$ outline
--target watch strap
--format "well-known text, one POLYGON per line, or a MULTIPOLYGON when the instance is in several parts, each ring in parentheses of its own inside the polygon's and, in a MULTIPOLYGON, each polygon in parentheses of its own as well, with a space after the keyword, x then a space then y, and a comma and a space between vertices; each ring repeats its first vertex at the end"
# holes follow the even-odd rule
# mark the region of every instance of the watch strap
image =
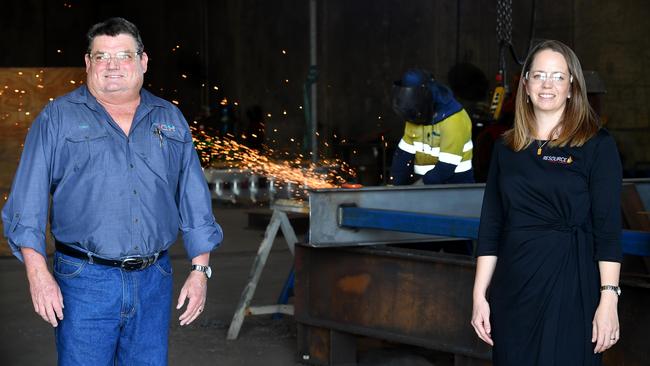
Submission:
POLYGON ((196 264, 192 264, 192 265, 191 269, 196 271, 203 272, 206 276, 209 279, 211 276, 211 269, 209 266, 205 266, 196 264))
POLYGON ((607 290, 615 292, 619 297, 621 294, 621 290, 619 286, 609 285, 604 285, 600 287, 600 291, 605 291, 607 290))

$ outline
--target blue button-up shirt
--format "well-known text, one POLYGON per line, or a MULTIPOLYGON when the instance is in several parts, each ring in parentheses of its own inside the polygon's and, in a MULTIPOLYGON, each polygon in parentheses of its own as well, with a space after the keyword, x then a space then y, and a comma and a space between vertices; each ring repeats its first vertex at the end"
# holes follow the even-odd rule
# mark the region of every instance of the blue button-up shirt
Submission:
POLYGON ((29 247, 45 255, 45 231, 48 213, 48 204, 51 196, 50 222, 53 236, 61 242, 76 243, 83 250, 104 258, 116 259, 127 256, 150 255, 166 249, 176 241, 180 229, 189 259, 210 251, 222 241, 223 233, 213 216, 210 195, 187 124, 179 109, 143 89, 128 137, 86 88, 82 87, 49 103, 36 119, 30 128, 8 200, 2 212, 4 232, 15 255, 22 260, 20 247, 29 247))

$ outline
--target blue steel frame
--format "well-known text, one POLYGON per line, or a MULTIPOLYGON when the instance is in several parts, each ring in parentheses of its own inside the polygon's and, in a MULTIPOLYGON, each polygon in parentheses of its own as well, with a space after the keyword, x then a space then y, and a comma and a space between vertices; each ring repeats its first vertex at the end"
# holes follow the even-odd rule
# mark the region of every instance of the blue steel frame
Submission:
MULTIPOLYGON (((372 209, 349 206, 339 206, 338 223, 340 227, 376 229, 432 235, 474 239, 478 239, 479 218, 437 215, 399 211, 372 209)), ((621 237, 623 252, 629 255, 650 256, 650 232, 623 230, 621 237)))

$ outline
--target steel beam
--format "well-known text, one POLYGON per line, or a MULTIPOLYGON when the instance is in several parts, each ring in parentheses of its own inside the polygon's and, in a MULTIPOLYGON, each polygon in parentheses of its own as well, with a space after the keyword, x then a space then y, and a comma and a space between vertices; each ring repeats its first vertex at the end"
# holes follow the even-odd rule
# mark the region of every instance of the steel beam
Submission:
MULTIPOLYGON (((320 328, 438 350, 480 359, 489 359, 490 349, 476 336, 469 323, 472 309, 471 292, 475 272, 474 263, 471 257, 382 246, 346 248, 313 248, 299 244, 296 249, 295 317, 298 323, 320 328)), ((314 357, 314 352, 304 347, 300 347, 314 357)))
MULTIPOLYGON (((296 249, 295 318, 299 325, 299 348, 304 362, 315 365, 332 365, 332 353, 337 353, 336 344, 330 340, 332 332, 363 336, 453 353, 460 359, 470 360, 473 365, 490 358, 490 348, 477 337, 469 323, 472 310, 472 289, 475 272, 475 261, 469 257, 450 254, 392 247, 316 248, 298 245, 296 249)), ((619 305, 620 322, 623 335, 617 345, 604 353, 604 366, 647 366, 650 355, 646 333, 650 324, 650 276, 623 273, 620 282, 623 292, 619 305)))
POLYGON ((310 209, 310 220, 309 245, 315 247, 357 246, 403 242, 416 242, 442 240, 450 239, 422 234, 392 231, 342 228, 338 225, 339 221, 337 216, 339 206, 354 206, 372 209, 382 209, 417 213, 447 215, 479 218, 482 201, 484 184, 467 184, 460 185, 382 187, 369 187, 358 189, 327 189, 310 191, 309 197, 310 209))
MULTIPOLYGON (((464 184, 462 185, 441 185, 386 187, 369 187, 357 189, 333 189, 311 190, 309 195, 310 215, 309 245, 315 247, 359 246, 394 243, 448 240, 451 235, 439 234, 425 231, 427 225, 417 225, 422 229, 403 231, 396 231, 389 227, 398 225, 388 218, 382 222, 383 227, 364 228, 361 224, 353 228, 338 225, 341 223, 339 207, 356 207, 372 210, 386 210, 419 214, 462 217, 472 223, 479 218, 483 198, 484 184, 464 184)), ((624 244, 624 249, 628 254, 647 255, 647 244, 648 240, 645 234, 637 232, 625 232, 622 239, 630 245, 624 244)), ((646 208, 650 207, 650 179, 632 179, 623 182, 634 184, 646 208)), ((469 230, 466 224, 462 230, 469 230)), ((416 214, 412 219, 419 219, 416 214)))
POLYGON ((338 213, 339 226, 348 228, 365 229, 376 229, 423 234, 474 239, 478 238, 479 218, 473 217, 463 217, 406 212, 341 206, 338 213))
MULTIPOLYGON (((478 239, 479 218, 459 217, 394 211, 341 206, 338 210, 339 226, 356 229, 375 229, 433 235, 474 239, 478 239)), ((644 256, 650 256, 650 232, 623 230, 621 237, 621 243, 625 254, 644 256)))

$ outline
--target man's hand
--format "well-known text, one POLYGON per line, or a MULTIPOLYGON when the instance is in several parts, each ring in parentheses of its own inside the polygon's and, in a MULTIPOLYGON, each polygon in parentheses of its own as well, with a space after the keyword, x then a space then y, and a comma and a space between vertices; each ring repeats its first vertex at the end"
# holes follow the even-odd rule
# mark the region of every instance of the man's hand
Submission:
POLYGON ((179 318, 181 326, 187 325, 194 321, 201 313, 203 311, 207 295, 207 278, 205 274, 201 272, 193 270, 191 271, 182 288, 178 300, 177 309, 181 309, 185 302, 185 301, 189 299, 187 307, 183 313, 179 318))
POLYGON ((58 327, 58 320, 63 320, 63 296, 57 283, 47 267, 45 259, 41 254, 30 248, 22 248, 21 250, 25 263, 27 275, 30 286, 30 291, 35 311, 46 321, 54 327, 58 327))

